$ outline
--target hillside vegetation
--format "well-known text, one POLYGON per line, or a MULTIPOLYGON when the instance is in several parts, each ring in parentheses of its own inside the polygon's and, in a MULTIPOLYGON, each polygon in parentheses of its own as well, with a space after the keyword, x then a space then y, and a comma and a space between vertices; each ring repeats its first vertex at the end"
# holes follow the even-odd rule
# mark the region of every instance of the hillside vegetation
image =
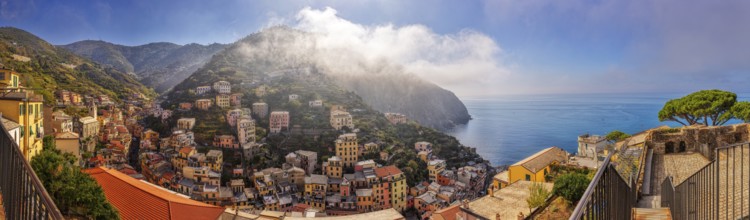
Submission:
POLYGON ((119 45, 103 41, 85 40, 66 45, 59 46, 70 50, 81 56, 86 57, 100 64, 111 67, 123 72, 136 75, 143 84, 153 88, 160 93, 168 90, 189 76, 196 70, 204 65, 213 55, 226 47, 226 45, 216 43, 208 45, 193 44, 181 45, 170 43, 153 43, 137 46, 129 46, 119 45))
POLYGON ((374 63, 363 60, 351 63, 340 63, 336 60, 322 55, 316 46, 311 34, 286 27, 273 27, 251 35, 236 42, 217 54, 201 68, 174 88, 174 92, 184 91, 220 80, 228 81, 234 84, 258 82, 285 74, 307 74, 313 72, 324 74, 333 83, 360 96, 368 105, 381 112, 395 112, 402 113, 423 125, 439 129, 449 128, 456 124, 466 123, 470 118, 466 107, 453 93, 411 74, 405 72, 395 64, 386 61, 374 63), (332 68, 331 63, 341 66, 350 67, 357 71, 345 71, 340 68, 332 68))
POLYGON ((35 92, 43 95, 47 104, 55 103, 54 91, 64 89, 87 95, 95 95, 102 94, 107 95, 115 100, 119 100, 135 93, 140 93, 150 97, 155 97, 155 92, 143 85, 131 75, 110 67, 101 66, 87 59, 74 54, 65 49, 56 47, 36 36, 23 30, 4 26, 0 31, 0 61, 4 67, 13 69, 21 75, 23 86, 34 89, 39 89, 35 92))

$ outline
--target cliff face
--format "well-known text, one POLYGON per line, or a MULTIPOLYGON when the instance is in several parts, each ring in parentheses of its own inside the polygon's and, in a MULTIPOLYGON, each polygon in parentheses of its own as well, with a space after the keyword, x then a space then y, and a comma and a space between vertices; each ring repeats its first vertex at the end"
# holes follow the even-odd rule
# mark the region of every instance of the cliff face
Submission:
POLYGON ((423 80, 413 75, 405 75, 396 73, 386 74, 388 73, 359 76, 345 76, 339 77, 339 85, 354 92, 363 98, 363 100, 375 109, 382 112, 396 112, 401 113, 416 121, 424 125, 439 129, 445 129, 450 128, 457 124, 463 124, 468 122, 471 118, 464 104, 457 98, 453 92, 444 89, 432 83, 423 80))
POLYGON ((449 128, 456 124, 466 123, 470 118, 465 106, 453 93, 406 72, 398 65, 381 60, 374 62, 365 59, 362 55, 352 51, 330 51, 321 49, 316 44, 315 35, 285 27, 276 27, 265 30, 242 39, 218 53, 202 68, 175 87, 175 91, 190 89, 200 85, 207 85, 218 80, 226 80, 232 82, 251 81, 277 76, 291 69, 309 69, 325 74, 338 85, 357 94, 369 105, 381 112, 396 112, 404 114, 423 125, 439 129, 449 128), (347 59, 338 59, 344 55, 347 59))
POLYGON ((179 45, 171 43, 153 43, 137 46, 128 46, 118 45, 102 41, 92 41, 88 40, 60 46, 103 65, 107 65, 124 72, 136 75, 143 84, 154 88, 158 92, 162 92, 167 91, 186 78, 196 70, 202 66, 216 53, 223 49, 227 45, 219 44, 203 45, 195 44, 179 45))

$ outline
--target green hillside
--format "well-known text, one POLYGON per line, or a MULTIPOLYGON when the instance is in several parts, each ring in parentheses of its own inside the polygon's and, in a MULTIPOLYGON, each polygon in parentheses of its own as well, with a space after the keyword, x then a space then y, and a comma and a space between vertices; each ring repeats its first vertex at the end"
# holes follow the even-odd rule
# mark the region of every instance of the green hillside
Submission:
POLYGON ((13 69, 21 75, 23 85, 28 88, 40 89, 36 91, 43 95, 47 104, 55 103, 54 90, 65 89, 82 94, 94 95, 105 94, 118 101, 125 97, 135 93, 141 93, 149 97, 155 97, 154 91, 141 84, 133 76, 109 67, 104 67, 89 60, 76 55, 66 49, 55 47, 42 39, 30 33, 20 29, 9 27, 1 27, 0 32, 0 62, 4 67, 13 69))

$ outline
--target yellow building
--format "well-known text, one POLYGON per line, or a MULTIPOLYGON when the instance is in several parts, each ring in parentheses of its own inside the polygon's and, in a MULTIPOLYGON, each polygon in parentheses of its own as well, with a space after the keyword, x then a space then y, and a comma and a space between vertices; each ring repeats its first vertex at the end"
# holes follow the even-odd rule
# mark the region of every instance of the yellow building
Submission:
POLYGON ((348 133, 339 136, 335 143, 335 149, 336 155, 342 160, 345 167, 352 167, 354 163, 358 162, 358 152, 359 148, 358 146, 357 137, 355 133, 348 133))
POLYGON ((11 70, 3 68, 0 68, 0 88, 11 89, 15 89, 19 88, 19 82, 20 78, 19 78, 18 74, 11 70))
POLYGON ((343 164, 341 158, 337 157, 338 156, 334 156, 330 158, 329 157, 328 161, 323 164, 323 169, 325 173, 324 174, 331 178, 342 178, 343 176, 343 164))
POLYGON ((407 199, 407 192, 408 188, 405 177, 402 171, 395 166, 394 165, 376 168, 375 169, 376 176, 380 179, 381 183, 386 183, 388 191, 387 191, 389 202, 390 206, 400 212, 405 211, 407 204, 406 205, 407 199))
POLYGON ((216 96, 216 105, 222 108, 226 108, 230 107, 230 96, 226 94, 221 94, 216 96))
POLYGON ((497 190, 506 187, 509 183, 509 172, 506 170, 497 174, 493 177, 493 181, 491 186, 493 190, 497 190))
POLYGON ((5 92, 0 95, 0 111, 5 118, 19 124, 20 126, 20 147, 26 159, 29 160, 36 155, 41 152, 42 148, 43 128, 43 99, 40 95, 36 95, 29 91, 23 91, 19 92, 5 92))
POLYGON ((374 205, 373 190, 371 189, 357 189, 355 192, 357 199, 356 206, 357 204, 357 211, 361 212, 361 213, 365 212, 369 212, 374 210, 374 205))
POLYGON ((446 167, 446 163, 444 160, 436 159, 437 160, 432 160, 428 162, 428 168, 429 178, 430 182, 437 181, 437 175, 444 171, 446 167))
POLYGON ((322 211, 326 210, 325 209, 325 202, 328 184, 328 177, 324 175, 318 175, 314 174, 304 178, 305 185, 304 194, 304 199, 307 205, 322 211))
POLYGON ((551 147, 540 151, 531 156, 524 159, 510 166, 508 170, 508 183, 511 184, 517 181, 522 180, 536 182, 546 182, 545 177, 550 171, 550 165, 561 163, 567 163, 568 157, 568 153, 562 149, 555 147, 551 147))

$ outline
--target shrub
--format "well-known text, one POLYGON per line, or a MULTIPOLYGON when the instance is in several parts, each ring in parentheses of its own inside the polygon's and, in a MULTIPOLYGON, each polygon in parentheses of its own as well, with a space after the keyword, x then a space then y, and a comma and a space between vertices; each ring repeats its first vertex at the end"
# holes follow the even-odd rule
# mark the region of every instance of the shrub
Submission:
POLYGON ((566 199, 569 201, 574 202, 579 201, 588 186, 590 181, 585 174, 577 173, 569 173, 560 176, 555 180, 553 189, 553 193, 566 199))

